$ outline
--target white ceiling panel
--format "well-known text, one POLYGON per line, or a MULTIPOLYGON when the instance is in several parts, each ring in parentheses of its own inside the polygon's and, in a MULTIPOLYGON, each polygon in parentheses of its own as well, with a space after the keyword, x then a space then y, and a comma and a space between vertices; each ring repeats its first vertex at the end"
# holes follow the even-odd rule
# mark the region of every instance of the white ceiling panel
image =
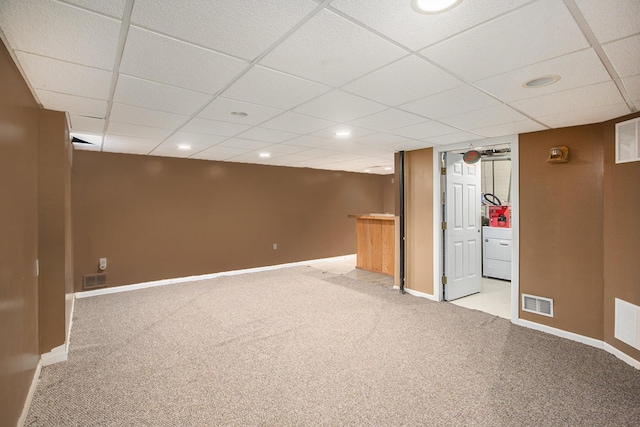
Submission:
POLYGON ((188 132, 231 137, 251 128, 249 126, 226 122, 210 120, 199 118, 195 118, 180 129, 183 131, 188 132))
POLYGON ((335 155, 340 153, 337 151, 320 148, 312 148, 304 152, 304 154, 309 156, 316 160, 326 163, 331 161, 330 159, 326 159, 327 156, 335 155))
POLYGON ((328 120, 341 123, 350 121, 387 109, 384 105, 355 96, 339 90, 334 90, 302 105, 295 109, 294 111, 328 120))
POLYGON ((637 0, 617 0, 613 1, 593 0, 575 0, 575 1, 590 27, 598 39, 600 43, 605 43, 610 41, 637 33, 640 28, 640 2, 637 0))
POLYGON ((632 100, 634 101, 636 108, 640 109, 640 75, 622 79, 623 84, 632 100))
POLYGON ((294 138, 299 135, 297 134, 271 129, 256 126, 238 135, 239 138, 247 139, 266 142, 277 143, 285 141, 294 138))
MULTIPOLYGON (((627 77, 640 74, 640 34, 630 37, 610 43, 603 46, 608 58, 610 59, 616 71, 620 77, 627 77)), ((638 29, 640 32, 640 25, 638 29)))
POLYGON ((388 147, 394 150, 394 152, 400 151, 404 151, 415 150, 432 147, 438 145, 430 142, 415 140, 407 140, 401 142, 389 144, 388 147))
POLYGON ((473 133, 463 132, 458 132, 452 134, 437 136, 427 138, 428 142, 438 145, 442 145, 451 144, 470 141, 474 141, 479 139, 483 137, 473 133))
POLYGON ((353 121, 350 124, 380 131, 388 131, 397 128, 417 124, 426 121, 424 117, 391 108, 353 121))
POLYGON ((550 93, 588 85, 609 80, 610 76, 594 50, 590 48, 529 66, 476 82, 475 85, 502 100, 507 102, 544 95, 550 93), (551 75, 560 76, 560 80, 552 85, 533 88, 523 87, 523 84, 533 79, 551 75))
POLYGON ((302 147, 311 148, 323 148, 328 146, 332 142, 329 139, 310 135, 305 135, 286 141, 286 145, 298 146, 302 147))
POLYGON ((224 97, 282 109, 290 109, 331 89, 326 86, 262 67, 256 65, 224 92, 224 97))
POLYGON ((86 116, 96 118, 105 118, 107 109, 107 103, 106 101, 87 98, 36 89, 36 95, 44 107, 52 110, 69 112, 70 115, 86 116))
POLYGON ((172 131, 168 129, 164 129, 152 127, 143 126, 127 123, 118 122, 110 120, 108 125, 107 134, 135 137, 148 139, 161 140, 165 139, 172 131))
POLYGON ((281 114, 283 110, 235 100, 218 97, 210 104, 197 116, 213 120, 224 121, 246 125, 255 125, 260 124, 271 118, 281 114), (240 112, 247 113, 247 116, 231 115, 232 112, 240 112))
POLYGON ((178 146, 179 144, 173 141, 165 141, 154 149, 153 151, 149 153, 150 155, 161 156, 173 157, 186 158, 191 157, 195 153, 207 149, 210 145, 201 146, 193 145, 191 149, 180 149, 178 146))
POLYGON ((96 144, 92 143, 87 144, 83 143, 73 143, 74 150, 75 149, 85 151, 95 151, 99 152, 102 148, 100 143, 96 144))
POLYGON ((118 122, 135 124, 152 127, 168 129, 174 129, 182 125, 188 120, 189 116, 171 113, 163 111, 155 110, 128 105, 126 104, 114 103, 111 110, 110 119, 118 122))
POLYGON ((437 119, 488 107, 501 104, 500 102, 479 90, 469 85, 466 85, 443 92, 402 105, 399 108, 415 113, 428 118, 437 119))
POLYGON ((19 51, 32 53, 112 71, 116 55, 120 26, 120 21, 51 0, 45 1, 3 0, 0 9, 0 25, 12 48, 19 51))
POLYGON ((523 115, 506 105, 501 104, 499 105, 490 107, 440 119, 440 121, 451 126, 466 130, 472 130, 477 128, 515 122, 525 120, 526 116, 523 115))
POLYGON ((278 153, 283 155, 298 154, 303 152, 309 149, 308 147, 297 146, 291 145, 287 145, 285 142, 280 144, 275 144, 268 147, 268 151, 272 153, 278 153))
POLYGON ((434 136, 444 135, 458 132, 459 130, 442 123, 434 121, 427 121, 427 122, 400 128, 393 130, 392 133, 409 138, 416 139, 422 139, 434 136))
POLYGON ((114 96, 114 102, 116 102, 151 109, 169 112, 177 114, 191 115, 204 105, 210 100, 211 96, 201 93, 153 82, 146 80, 124 75, 119 76, 114 96))
POLYGON ((572 16, 562 1, 554 0, 540 0, 426 49, 421 51, 425 56, 469 81, 475 81, 575 51, 589 47, 588 43, 572 16))
POLYGON ((210 135, 199 133, 192 133, 183 131, 179 131, 168 138, 169 139, 165 142, 172 143, 175 145, 180 144, 185 144, 190 145, 194 148, 193 152, 199 147, 205 148, 219 143, 223 141, 228 138, 224 136, 210 135))
POLYGON ((156 140, 123 136, 111 135, 106 135, 103 147, 103 151, 136 154, 149 154, 155 147, 161 143, 161 140, 156 140))
POLYGON ((285 131, 286 130, 301 134, 306 134, 335 125, 335 122, 330 121, 292 112, 287 112, 266 122, 261 125, 263 127, 285 131))
POLYGON ((605 121, 631 113, 628 107, 625 103, 618 103, 620 104, 602 106, 600 107, 581 109, 540 117, 539 120, 549 126, 555 128, 573 126, 605 121))
POLYGON ((70 63, 27 53, 16 52, 18 59, 33 88, 96 99, 107 100, 109 96, 112 73, 104 70, 70 63))
POLYGON ((73 4, 88 9, 108 15, 117 19, 122 19, 124 10, 125 8, 126 0, 58 0, 66 3, 73 4))
POLYGON ((376 134, 369 135, 362 137, 358 138, 354 138, 353 141, 367 146, 379 146, 406 141, 408 138, 397 135, 390 134, 386 133, 374 133, 376 134))
POLYGON ((411 55, 367 75, 341 88, 343 90, 390 106, 394 106, 405 103, 459 86, 463 85, 463 82, 437 67, 418 57, 411 55))
POLYGON ((148 31, 133 26, 129 32, 119 72, 153 81, 210 94, 215 94, 233 79, 237 74, 248 66, 248 62, 148 31))
POLYGON ((236 148, 248 150, 257 150, 273 145, 270 143, 250 140, 238 138, 230 138, 217 145, 217 146, 236 148))
POLYGON ((475 133, 487 137, 494 137, 506 135, 531 132, 545 130, 548 128, 530 119, 519 121, 480 128, 472 130, 475 133))
POLYGON ((312 135, 318 137, 327 138, 334 141, 353 141, 354 138, 362 137, 370 135, 376 133, 375 131, 351 125, 345 124, 341 124, 339 125, 335 125, 325 129, 312 133, 312 135), (349 136, 336 136, 336 132, 350 132, 349 136))
POLYGON ((592 85, 549 94, 543 96, 521 100, 512 103, 516 108, 532 117, 538 118, 546 116, 569 112, 584 108, 593 108, 617 104, 624 102, 616 86, 612 81, 592 85))
POLYGON ((449 37, 463 30, 478 24, 528 2, 530 0, 483 0, 463 1, 460 5, 444 14, 430 15, 419 14, 412 9, 408 0, 334 0, 331 5, 342 12, 346 13, 370 27, 408 47, 412 50, 417 50, 449 37))
POLYGON ((327 10, 322 10, 300 28, 264 58, 260 63, 267 66, 318 82, 333 86, 340 86, 364 74, 406 55, 406 51, 341 17, 327 10))
POLYGON ((96 118, 76 115, 70 115, 71 129, 74 132, 79 132, 101 134, 104 130, 105 120, 96 118))
POLYGON ((268 1, 204 0, 190 0, 187 7, 183 0, 164 0, 160 8, 155 0, 136 0, 132 16, 132 23, 210 48, 247 59, 252 60, 281 37, 318 5, 310 0, 272 0, 268 1))
POLYGON ((223 161, 246 153, 250 151, 250 150, 238 148, 226 147, 216 145, 212 147, 198 153, 192 155, 191 158, 197 159, 212 160, 216 160, 223 161))

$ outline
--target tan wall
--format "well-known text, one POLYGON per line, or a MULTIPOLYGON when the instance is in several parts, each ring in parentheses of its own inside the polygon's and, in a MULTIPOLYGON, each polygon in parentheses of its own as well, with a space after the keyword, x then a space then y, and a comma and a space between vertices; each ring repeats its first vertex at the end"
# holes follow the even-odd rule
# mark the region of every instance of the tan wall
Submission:
POLYGON ((82 290, 82 276, 97 272, 98 258, 108 258, 107 285, 113 286, 307 260, 355 253, 355 222, 348 214, 380 212, 383 208, 382 176, 332 171, 118 154, 76 151, 74 155, 72 179, 72 208, 75 257, 74 261, 76 290, 82 290), (273 242, 278 244, 278 250, 272 250, 273 242))
POLYGON ((58 346, 64 344, 69 321, 71 300, 67 296, 67 289, 72 287, 73 280, 70 255, 71 251, 70 229, 70 143, 65 115, 61 112, 40 110, 40 120, 38 205, 39 221, 39 251, 40 269, 39 292, 39 329, 41 353, 45 353, 58 346))
POLYGON ((614 338, 614 324, 615 318, 614 305, 615 297, 639 306, 640 304, 640 162, 615 164, 615 123, 640 116, 639 113, 604 123, 604 282, 604 338, 606 342, 622 351, 636 360, 640 361, 640 351, 614 338))
POLYGON ((38 282, 35 273, 35 262, 37 258, 38 230, 37 204, 38 156, 38 107, 4 46, 0 42, 0 202, 3 206, 0 210, 0 319, 0 426, 15 426, 19 418, 38 363, 38 282))
POLYGON ((520 292, 554 299, 554 318, 519 311, 521 318, 597 339, 603 340, 603 211, 602 124, 596 124, 525 134, 519 136, 520 200, 520 292), (551 147, 567 145, 570 150, 570 162, 563 164, 553 164, 546 161, 551 147))
POLYGON ((381 213, 396 213, 395 208, 395 203, 396 183, 394 175, 387 175, 382 177, 383 206, 381 213))
POLYGON ((432 295, 434 291, 433 274, 433 183, 433 148, 405 152, 405 187, 406 257, 405 286, 410 289, 432 295))

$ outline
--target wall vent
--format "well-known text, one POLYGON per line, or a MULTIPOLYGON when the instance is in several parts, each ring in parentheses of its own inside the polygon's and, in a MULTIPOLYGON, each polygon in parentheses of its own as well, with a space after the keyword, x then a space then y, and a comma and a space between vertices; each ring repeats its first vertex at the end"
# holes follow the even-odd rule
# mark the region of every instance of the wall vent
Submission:
POLYGON ((99 288, 106 287, 107 283, 107 277, 106 273, 97 273, 99 274, 83 275, 83 289, 86 290, 99 288))
POLYGON ((522 311, 530 312, 550 317, 554 317, 553 312, 553 299, 523 294, 522 295, 522 311))
POLYGON ((635 348, 640 350, 640 306, 635 305, 615 297, 615 312, 614 335, 615 338, 635 348))

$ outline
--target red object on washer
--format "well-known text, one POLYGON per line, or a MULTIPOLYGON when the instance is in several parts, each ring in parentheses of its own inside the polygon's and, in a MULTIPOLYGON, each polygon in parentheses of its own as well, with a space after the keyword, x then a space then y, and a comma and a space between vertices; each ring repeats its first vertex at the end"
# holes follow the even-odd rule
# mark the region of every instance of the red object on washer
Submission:
POLYGON ((492 227, 511 228, 510 206, 489 206, 489 212, 490 226, 492 227))

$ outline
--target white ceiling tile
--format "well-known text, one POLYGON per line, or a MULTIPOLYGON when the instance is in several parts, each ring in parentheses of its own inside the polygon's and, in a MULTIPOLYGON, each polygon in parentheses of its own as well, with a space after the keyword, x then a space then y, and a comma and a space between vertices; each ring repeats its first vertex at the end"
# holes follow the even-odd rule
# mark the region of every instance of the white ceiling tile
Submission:
POLYGON ((321 148, 311 148, 303 153, 311 157, 319 163, 326 163, 332 161, 329 159, 322 159, 328 156, 339 154, 339 152, 333 150, 329 150, 321 148))
POLYGON ((73 143, 73 145, 74 149, 78 150, 87 151, 101 151, 101 144, 96 145, 96 144, 73 143))
POLYGON ((381 146, 389 144, 402 142, 407 140, 408 138, 399 135, 395 135, 384 133, 378 133, 358 138, 354 138, 353 141, 358 143, 362 145, 371 146, 381 146))
POLYGON ((334 90, 296 108, 294 111, 337 122, 346 122, 384 110, 386 107, 382 105, 347 93, 339 90, 334 90))
POLYGON ((181 144, 185 144, 190 145, 195 149, 202 148, 211 146, 219 143, 227 139, 227 137, 214 135, 210 135, 198 133, 193 133, 182 131, 178 131, 169 138, 168 137, 167 143, 173 143, 174 145, 181 144))
POLYGON ((135 106, 185 115, 191 115, 205 104, 211 97, 210 95, 153 82, 146 80, 120 74, 114 96, 114 102, 117 102, 135 106))
POLYGON ((229 138, 217 146, 236 148, 248 150, 258 150, 272 145, 272 143, 249 140, 238 138, 229 138))
POLYGON ((198 117, 247 125, 258 125, 271 118, 281 114, 283 110, 235 100, 218 97, 201 112, 198 117), (243 112, 249 114, 246 116, 230 115, 231 112, 243 112))
POLYGON ((394 150, 388 147, 364 147, 364 148, 358 151, 358 153, 363 155, 370 156, 386 156, 390 154, 393 154, 394 150))
POLYGON ((105 120, 96 118, 76 115, 70 115, 71 127, 72 132, 83 132, 101 134, 104 130, 105 120))
POLYGON ((285 155, 275 158, 270 163, 274 165, 287 166, 292 166, 299 162, 303 161, 310 160, 310 157, 302 155, 297 154, 285 155))
POLYGON ((163 0, 161 8, 155 0, 136 0, 132 16, 132 22, 141 26, 224 52, 252 60, 281 37, 292 27, 317 6, 314 2, 295 0, 275 0, 255 2, 227 0, 190 0, 187 4, 182 0, 163 0))
POLYGON ((113 69, 118 43, 120 27, 119 21, 68 5, 52 1, 3 0, 0 10, 0 26, 13 49, 107 70, 113 69))
POLYGON ((330 5, 348 14, 372 28, 414 50, 418 50, 503 13, 524 4, 530 0, 483 0, 463 1, 456 7, 442 14, 430 15, 416 13, 411 7, 408 0, 334 0, 330 5))
POLYGON ((108 125, 107 134, 135 137, 148 139, 161 140, 165 139, 172 131, 168 129, 164 129, 152 127, 143 126, 127 123, 118 122, 110 120, 108 125))
POLYGON ((588 85, 608 80, 610 77, 595 51, 589 48, 502 74, 476 82, 475 85, 506 102, 544 95, 550 93, 588 85), (551 85, 532 88, 523 87, 524 83, 533 79, 551 75, 556 75, 561 77, 559 81, 551 85))
POLYGON ((303 152, 309 149, 308 147, 289 145, 285 143, 275 144, 268 147, 269 151, 274 153, 285 154, 289 155, 290 154, 298 154, 303 152))
POLYGON ((112 72, 85 66, 25 53, 17 52, 17 57, 33 89, 39 89, 96 99, 107 100, 109 96, 112 72))
POLYGON ((312 133, 313 136, 327 138, 338 141, 342 141, 346 140, 350 141, 357 137, 363 137, 377 132, 371 130, 347 124, 341 124, 339 125, 335 125, 325 129, 312 133), (349 136, 343 137, 338 136, 334 135, 338 132, 350 132, 349 136))
MULTIPOLYGON (((604 45, 603 48, 611 61, 616 71, 620 77, 628 77, 640 73, 640 34, 620 40, 604 45)), ((640 31, 640 25, 638 29, 640 31)))
POLYGON ((411 55, 384 67, 353 82, 341 88, 341 89, 387 105, 394 106, 405 103, 452 88, 463 85, 463 82, 435 66, 418 57, 411 55))
POLYGON ((305 135, 286 141, 286 145, 290 145, 303 147, 308 148, 322 148, 327 146, 332 142, 326 138, 317 137, 315 136, 305 135))
POLYGON ((192 148, 188 150, 178 148, 178 143, 171 141, 165 141, 154 149, 149 155, 172 157, 185 158, 189 157, 193 155, 197 152, 206 149, 211 145, 201 146, 192 146, 192 148))
POLYGON ((631 98, 635 103, 636 108, 640 108, 640 75, 622 79, 623 84, 631 98))
POLYGON ((397 128, 424 122, 426 121, 424 117, 419 116, 392 108, 355 120, 351 121, 350 124, 380 131, 388 131, 397 128))
POLYGON ((99 150, 102 143, 103 138, 102 134, 85 133, 75 132, 70 132, 70 135, 74 138, 76 138, 90 144, 76 143, 75 141, 74 144, 83 145, 92 145, 99 150))
POLYGON ((272 129, 265 128, 256 126, 238 135, 239 138, 248 139, 258 141, 273 143, 277 143, 285 141, 294 138, 298 136, 298 134, 295 134, 272 129))
POLYGON ((365 29, 327 10, 322 10, 291 35, 264 58, 260 63, 304 78, 334 86, 340 86, 353 79, 406 55, 406 51, 365 29))
POLYGON ((162 142, 158 140, 112 135, 106 135, 102 151, 111 152, 137 154, 147 154, 151 151, 162 142))
POLYGON ((290 109, 331 89, 327 86, 305 80, 276 71, 267 69, 259 66, 255 66, 224 92, 224 97, 282 109, 290 109))
POLYGON ((476 134, 465 132, 458 132, 452 134, 444 135, 433 137, 428 138, 428 142, 438 145, 442 145, 451 144, 469 141, 473 141, 483 138, 476 134))
POLYGON ((516 101, 511 104, 518 109, 528 115, 535 118, 569 112, 577 110, 583 107, 588 108, 593 108, 617 104, 624 102, 616 86, 612 81, 592 85, 549 94, 543 96, 516 101))
POLYGON ((546 130, 547 127, 528 119, 520 121, 501 124, 474 129, 473 132, 486 137, 494 137, 508 135, 512 135, 537 131, 546 130))
POLYGON ((306 134, 335 125, 335 122, 330 121, 292 112, 287 112, 266 122, 261 125, 263 127, 280 130, 294 132, 300 134, 306 134))
POLYGON ((210 94, 215 94, 233 79, 239 73, 248 66, 248 62, 219 53, 142 29, 133 26, 129 31, 120 68, 121 73, 131 75, 153 81, 210 94))
POLYGON ((210 160, 216 160, 223 161, 246 153, 250 151, 250 150, 245 149, 228 147, 224 147, 217 145, 212 147, 198 153, 192 155, 191 158, 197 159, 210 160))
POLYGON ((492 106, 500 104, 500 102, 479 90, 469 85, 465 85, 402 105, 399 108, 430 118, 437 119, 492 106))
POLYGON ((472 130, 477 128, 515 122, 525 120, 525 116, 504 104, 490 107, 440 119, 441 122, 460 129, 467 130, 472 130))
POLYGON ((126 0, 107 0, 109 1, 101 0, 59 0, 67 3, 74 4, 81 7, 105 14, 118 19, 122 19, 126 2, 126 0))
POLYGON ((186 122, 189 116, 172 113, 133 106, 125 104, 114 103, 111 110, 110 119, 119 122, 136 124, 145 126, 169 129, 174 129, 186 122))
POLYGON ((637 0, 617 0, 613 1, 593 0, 575 0, 580 10, 587 21, 590 27, 600 42, 605 43, 612 40, 628 36, 637 33, 640 28, 640 2, 637 0))
POLYGON ((35 91, 39 100, 45 108, 58 111, 66 111, 71 115, 86 116, 96 118, 105 118, 107 109, 107 103, 106 101, 87 98, 36 89, 35 91))
POLYGON ((415 150, 432 147, 436 145, 436 144, 428 142, 416 140, 408 140, 402 142, 390 144, 387 146, 395 151, 406 151, 415 150))
POLYGON ((588 43, 572 16, 562 1, 552 0, 540 0, 421 51, 428 58, 470 81, 474 81, 589 47, 588 43))
POLYGON ((197 133, 230 137, 238 134, 250 128, 249 126, 226 122, 209 120, 198 118, 194 118, 181 128, 181 130, 186 132, 197 133))
POLYGON ((400 128, 393 130, 393 133, 405 137, 415 139, 421 139, 429 137, 449 134, 458 132, 459 130, 442 123, 434 121, 427 121, 427 122, 400 128))
POLYGON ((584 124, 597 123, 623 116, 631 112, 625 102, 617 104, 570 111, 539 117, 538 120, 553 128, 582 125, 584 124))

